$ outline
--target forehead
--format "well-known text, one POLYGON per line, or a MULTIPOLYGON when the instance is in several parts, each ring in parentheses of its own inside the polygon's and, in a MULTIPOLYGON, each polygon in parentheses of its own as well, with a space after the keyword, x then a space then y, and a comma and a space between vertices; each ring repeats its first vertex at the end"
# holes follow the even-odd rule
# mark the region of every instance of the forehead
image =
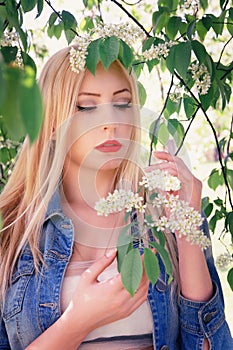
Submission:
POLYGON ((86 91, 97 91, 106 90, 109 92, 114 92, 114 90, 118 90, 126 88, 131 91, 129 80, 126 75, 126 74, 123 70, 117 63, 113 63, 106 71, 101 63, 97 65, 95 76, 87 70, 85 74, 84 78, 80 87, 80 93, 86 91))

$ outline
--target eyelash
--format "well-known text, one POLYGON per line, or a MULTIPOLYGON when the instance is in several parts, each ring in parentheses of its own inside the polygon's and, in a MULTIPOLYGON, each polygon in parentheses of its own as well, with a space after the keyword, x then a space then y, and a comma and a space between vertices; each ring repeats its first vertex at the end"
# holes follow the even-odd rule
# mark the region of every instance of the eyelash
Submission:
MULTIPOLYGON (((83 111, 91 111, 96 109, 98 107, 96 106, 85 106, 87 107, 77 105, 76 108, 77 106, 78 111, 82 112, 83 111)), ((117 107, 116 108, 124 110, 124 109, 131 108, 131 102, 126 102, 128 103, 117 104, 113 104, 113 107, 117 107)))

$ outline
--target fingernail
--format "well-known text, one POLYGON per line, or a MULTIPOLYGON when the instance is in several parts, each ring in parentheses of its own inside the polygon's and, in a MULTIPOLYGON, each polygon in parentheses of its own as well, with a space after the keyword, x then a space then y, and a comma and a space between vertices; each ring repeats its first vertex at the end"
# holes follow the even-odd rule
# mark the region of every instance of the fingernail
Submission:
POLYGON ((109 258, 116 253, 117 249, 115 248, 108 250, 105 254, 106 257, 109 258))

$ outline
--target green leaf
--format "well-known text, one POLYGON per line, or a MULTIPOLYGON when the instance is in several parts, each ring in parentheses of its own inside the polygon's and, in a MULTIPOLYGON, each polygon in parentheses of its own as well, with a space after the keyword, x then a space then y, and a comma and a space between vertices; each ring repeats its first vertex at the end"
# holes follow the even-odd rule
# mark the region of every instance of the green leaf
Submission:
POLYGON ((132 296, 134 295, 140 283, 142 277, 143 271, 142 263, 140 254, 138 250, 139 249, 133 249, 126 255, 121 267, 121 277, 123 285, 130 294, 132 296))
POLYGON ((21 0, 21 2, 20 2, 24 12, 25 12, 25 13, 30 11, 34 8, 37 3, 37 0, 21 0))
POLYGON ((152 16, 153 32, 156 33, 160 33, 161 31, 166 25, 168 21, 169 17, 169 13, 167 7, 160 7, 159 11, 154 12, 152 16))
POLYGON ((1 110, 1 106, 4 100, 5 96, 6 89, 5 84, 5 80, 3 74, 3 68, 1 62, 0 63, 0 88, 1 86, 0 91, 0 108, 1 110))
POLYGON ((58 15, 57 14, 53 12, 50 16, 49 19, 48 24, 49 22, 49 27, 53 26, 53 25, 58 18, 58 15))
MULTIPOLYGON (((207 20, 204 18, 196 22, 196 29, 199 36, 202 41, 204 41, 204 40, 209 29, 207 29, 205 24, 207 24, 207 20)), ((208 22, 210 22, 210 20, 208 17, 208 22)), ((212 24, 212 19, 211 22, 212 24)))
POLYGON ((203 7, 203 10, 206 10, 208 6, 208 0, 200 0, 200 5, 202 9, 203 7))
POLYGON ((61 34, 64 28, 63 23, 64 22, 60 22, 59 24, 53 26, 53 33, 54 35, 58 40, 61 36, 61 34))
POLYGON ((21 139, 26 133, 21 118, 19 107, 19 94, 20 86, 21 72, 18 68, 14 67, 10 67, 6 69, 5 76, 5 97, 1 106, 0 110, 0 114, 2 117, 3 124, 6 128, 10 138, 17 141, 21 139))
POLYGON ((203 44, 202 44, 198 41, 197 40, 193 40, 191 43, 192 47, 193 50, 200 64, 201 64, 205 61, 207 53, 205 48, 203 44))
POLYGON ((9 64, 8 63, 15 61, 18 49, 16 46, 8 46, 10 47, 5 46, 7 47, 2 47, 0 51, 1 52, 5 62, 5 63, 9 64))
POLYGON ((166 65, 171 74, 175 73, 174 72, 175 66, 175 59, 176 49, 176 45, 175 45, 173 46, 172 46, 166 59, 166 65))
POLYGON ((167 128, 169 132, 173 137, 176 142, 176 144, 178 144, 182 141, 184 134, 184 128, 182 124, 176 119, 169 119, 168 122, 167 128))
POLYGON ((150 244, 150 245, 154 247, 159 254, 162 260, 165 267, 167 273, 169 277, 170 282, 171 281, 172 275, 172 265, 170 257, 166 249, 155 241, 151 241, 150 244))
POLYGON ((227 19, 227 28, 231 36, 232 35, 233 37, 233 8, 230 8, 229 11, 229 15, 227 19))
POLYGON ((227 279, 231 289, 233 292, 233 268, 231 268, 228 272, 227 279))
POLYGON ((137 81, 138 88, 139 94, 139 98, 141 108, 144 104, 145 104, 147 96, 147 94, 145 89, 141 82, 137 81))
POLYGON ((65 31, 71 29, 76 29, 77 25, 77 22, 75 18, 70 12, 63 10, 62 13, 62 23, 63 21, 65 31))
POLYGON ((23 80, 21 80, 21 86, 19 92, 19 103, 20 111, 24 127, 26 132, 29 136, 31 144, 37 137, 41 127, 42 121, 42 111, 43 113, 42 104, 42 100, 39 88, 35 80, 34 71, 30 67, 26 67, 25 71, 25 75, 23 80))
POLYGON ((156 120, 152 122, 150 126, 149 133, 150 140, 154 142, 153 143, 154 147, 156 147, 158 141, 158 137, 159 125, 160 125, 158 120, 156 120))
POLYGON ((233 211, 231 212, 227 215, 227 221, 229 230, 233 238, 233 211))
POLYGON ((146 273, 149 280, 151 281, 152 285, 156 285, 155 284, 157 281, 159 276, 160 270, 158 259, 157 257, 150 249, 146 248, 144 250, 144 264, 146 273))
POLYGON ((86 65, 87 69, 94 75, 95 75, 96 67, 99 61, 99 47, 101 39, 99 39, 92 41, 89 45, 87 50, 86 65))
POLYGON ((213 15, 212 14, 213 19, 212 24, 213 29, 215 32, 217 36, 222 34, 224 26, 224 22, 226 14, 226 11, 222 11, 221 15, 218 17, 217 17, 213 15))
POLYGON ((197 108, 197 106, 195 100, 191 97, 185 94, 183 98, 183 103, 185 112, 187 119, 190 119, 194 114, 197 108))
POLYGON ((213 208, 213 203, 210 203, 209 201, 209 197, 204 197, 202 200, 202 208, 206 217, 209 217, 212 212, 213 208))
POLYGON ((181 76, 184 80, 186 77, 188 68, 190 63, 191 55, 191 44, 188 40, 187 42, 182 42, 176 45, 175 46, 175 67, 174 67, 176 70, 181 76))
POLYGON ((44 2, 44 0, 37 0, 37 13, 36 18, 38 18, 41 14, 43 10, 44 2))
POLYGON ((33 70, 36 76, 37 71, 37 67, 34 61, 27 53, 23 52, 21 52, 22 57, 24 65, 26 66, 30 66, 33 70))
POLYGON ((160 143, 164 146, 166 145, 169 139, 169 132, 166 124, 164 122, 160 124, 158 135, 158 139, 160 143))
POLYGON ((227 169, 226 174, 227 174, 227 178, 229 185, 233 191, 233 170, 231 169, 227 169))
POLYGON ((180 99, 176 102, 170 99, 170 96, 167 101, 165 110, 164 111, 164 115, 167 120, 172 114, 176 112, 178 113, 180 109, 181 101, 180 99))
POLYGON ((118 58, 119 50, 120 46, 118 38, 117 38, 114 36, 110 37, 109 37, 102 39, 99 45, 99 51, 100 59, 105 69, 107 70, 111 64, 112 63, 118 58))
POLYGON ((154 236, 159 240, 159 244, 164 247, 165 247, 166 239, 164 233, 156 228, 157 227, 152 227, 151 230, 154 236))
POLYGON ((213 169, 208 179, 208 185, 211 189, 216 190, 217 187, 221 185, 223 185, 224 181, 222 173, 219 171, 221 170, 213 169))
POLYGON ((130 249, 132 237, 130 234, 130 229, 132 225, 132 223, 131 223, 127 225, 121 230, 121 231, 118 238, 117 247, 117 259, 118 271, 121 271, 121 267, 124 260, 125 256, 130 249))
POLYGON ((199 95, 200 100, 203 108, 205 111, 208 109, 212 102, 213 94, 213 89, 212 85, 209 89, 207 94, 203 95, 199 95))
POLYGON ((133 61, 134 57, 132 49, 122 40, 120 40, 119 58, 120 62, 121 61, 125 68, 129 68, 131 65, 133 61))
POLYGON ((89 30, 94 28, 94 24, 93 19, 91 16, 86 16, 88 17, 83 17, 83 18, 80 24, 80 29, 83 31, 89 31, 89 30))
POLYGON ((172 40, 175 38, 180 28, 181 22, 182 21, 181 17, 175 16, 174 16, 169 19, 167 24, 166 27, 166 33, 168 37, 172 40))
POLYGON ((65 30, 65 36, 68 44, 70 44, 76 36, 76 33, 69 29, 67 30, 65 30))
POLYGON ((190 22, 187 28, 187 35, 190 41, 191 39, 192 41, 192 38, 195 32, 196 24, 196 20, 194 20, 190 22))

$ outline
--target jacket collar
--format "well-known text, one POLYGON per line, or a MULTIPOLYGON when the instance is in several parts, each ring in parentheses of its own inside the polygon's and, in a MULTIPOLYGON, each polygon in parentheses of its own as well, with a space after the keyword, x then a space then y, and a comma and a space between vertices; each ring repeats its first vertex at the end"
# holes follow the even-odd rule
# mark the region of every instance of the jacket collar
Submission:
POLYGON ((65 216, 62 210, 61 203, 61 199, 60 194, 59 187, 57 187, 49 202, 46 213, 45 217, 45 221, 46 221, 52 217, 57 216, 59 216, 64 219, 65 217, 65 216))

